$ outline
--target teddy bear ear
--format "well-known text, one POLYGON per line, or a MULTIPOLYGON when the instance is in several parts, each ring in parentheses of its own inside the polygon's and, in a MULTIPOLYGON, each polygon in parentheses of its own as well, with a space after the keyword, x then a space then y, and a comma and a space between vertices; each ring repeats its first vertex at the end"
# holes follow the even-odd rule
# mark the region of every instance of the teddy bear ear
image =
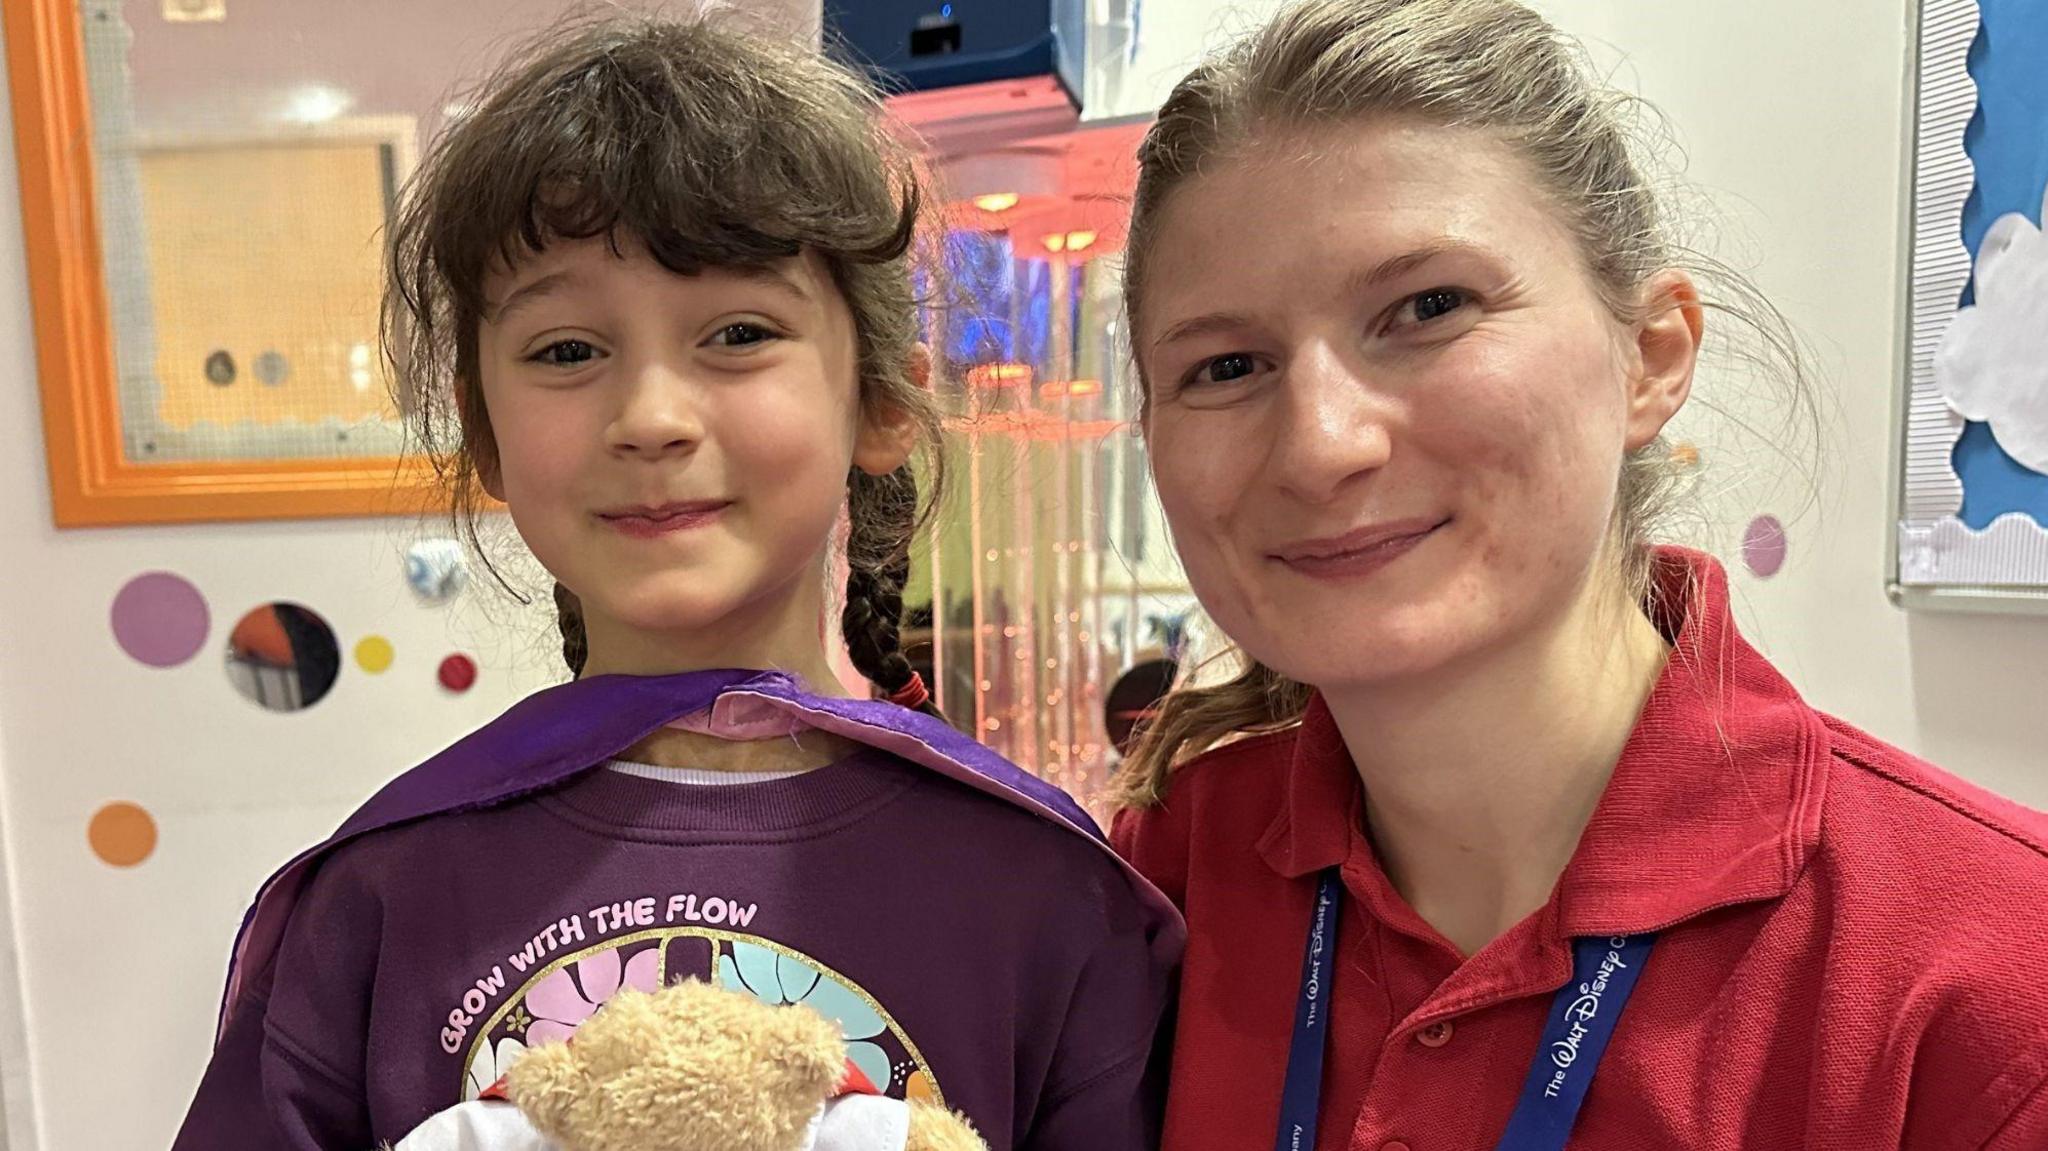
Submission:
POLYGON ((533 1047, 509 1072, 508 1092, 535 1129, 561 1146, 581 1151, 642 1151, 685 1148, 724 1151, 780 1151, 801 1146, 807 1129, 845 1072, 846 1049, 841 1028, 806 1008, 775 1006, 701 982, 687 980, 651 994, 623 989, 578 1029, 573 1044, 533 1047))
POLYGON ((909 1127, 905 1143, 905 1151, 989 1151, 968 1120, 963 1116, 922 1100, 912 1100, 909 1104, 909 1127))
POLYGON ((560 1142, 568 1135, 572 1120, 572 1109, 592 1095, 592 1088, 583 1065, 568 1043, 548 1043, 531 1048, 514 1063, 507 1074, 507 1094, 538 1131, 560 1142))
POLYGON ((792 1093, 822 1101, 844 1076, 846 1047, 841 1028, 805 1006, 771 1006, 747 994, 730 991, 702 981, 691 980, 669 986, 646 1001, 646 1007, 656 1021, 649 1026, 673 1040, 688 1039, 696 1063, 732 1072, 746 1067, 748 1074, 779 1083, 792 1093))
MULTIPOLYGON (((795 1080, 818 1085, 827 1093, 838 1086, 848 1073, 847 1050, 841 1027, 807 1006, 800 1004, 768 1009, 762 1017, 764 1046, 777 1053, 774 1062, 795 1080)), ((749 1003, 742 1004, 745 1010, 758 1010, 749 1003)))

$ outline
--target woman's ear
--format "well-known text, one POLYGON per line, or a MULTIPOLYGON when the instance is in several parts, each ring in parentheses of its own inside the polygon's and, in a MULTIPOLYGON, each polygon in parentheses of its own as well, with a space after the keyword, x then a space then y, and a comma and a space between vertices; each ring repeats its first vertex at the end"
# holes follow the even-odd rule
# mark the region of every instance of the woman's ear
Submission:
MULTIPOLYGON (((905 464, 915 449, 921 428, 912 411, 886 402, 863 412, 854 447, 853 464, 867 474, 877 476, 889 475, 905 464)), ((905 373, 911 383, 920 389, 929 389, 933 357, 928 346, 920 342, 913 347, 905 365, 905 373)))
POLYGON ((1626 449, 1633 452, 1654 440, 1688 399, 1703 333, 1704 312, 1695 283, 1683 270, 1669 269, 1650 278, 1643 287, 1644 318, 1634 327, 1635 370, 1628 384, 1626 449))

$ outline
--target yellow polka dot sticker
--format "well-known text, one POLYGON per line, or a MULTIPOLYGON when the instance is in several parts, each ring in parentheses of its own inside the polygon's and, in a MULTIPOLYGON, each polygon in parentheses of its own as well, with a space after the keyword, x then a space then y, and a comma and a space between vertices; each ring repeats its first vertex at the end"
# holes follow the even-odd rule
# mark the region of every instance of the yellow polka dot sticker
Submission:
POLYGON ((157 843, 157 829, 154 819, 146 810, 132 803, 116 802, 102 807, 91 819, 88 830, 88 840, 95 855, 107 865, 124 868, 133 867, 143 862, 153 853, 157 843))
POLYGON ((360 640, 354 651, 356 662, 364 671, 373 674, 382 674, 392 665, 395 655, 393 645, 385 637, 373 635, 360 640))

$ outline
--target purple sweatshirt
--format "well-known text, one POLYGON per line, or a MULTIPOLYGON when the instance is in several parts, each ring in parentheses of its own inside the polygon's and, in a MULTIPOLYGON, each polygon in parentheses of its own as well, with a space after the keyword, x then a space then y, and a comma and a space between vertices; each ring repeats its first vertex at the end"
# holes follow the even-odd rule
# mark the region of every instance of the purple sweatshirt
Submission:
POLYGON ((174 1151, 363 1151, 488 1088, 526 1045, 564 1038, 620 987, 705 978, 774 1003, 804 1003, 843 1025, 851 1064, 887 1095, 934 1097, 969 1116, 993 1149, 1152 1149, 1163 1088, 1152 1053, 1180 944, 1180 924, 1161 918, 1150 893, 1096 843, 1029 807, 872 747, 817 771, 766 782, 700 787, 607 771, 563 770, 551 785, 481 807, 455 807, 360 834, 311 857, 274 946, 238 971, 225 1028, 174 1151))

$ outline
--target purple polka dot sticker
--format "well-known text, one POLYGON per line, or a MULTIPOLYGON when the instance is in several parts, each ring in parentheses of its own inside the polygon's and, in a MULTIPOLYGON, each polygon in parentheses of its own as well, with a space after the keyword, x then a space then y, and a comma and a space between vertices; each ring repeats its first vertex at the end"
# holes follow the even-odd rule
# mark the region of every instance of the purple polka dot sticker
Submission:
POLYGON ((1765 515, 1752 520, 1744 534, 1742 548, 1745 563, 1752 573, 1761 578, 1770 578, 1781 570, 1787 556, 1787 542, 1783 524, 1775 516, 1765 515))
POLYGON ((177 666, 192 658, 204 644, 210 628, 210 612, 205 598, 192 583, 172 573, 159 571, 142 574, 130 580, 117 595, 111 609, 111 625, 117 642, 126 653, 143 664, 160 668, 177 666))

